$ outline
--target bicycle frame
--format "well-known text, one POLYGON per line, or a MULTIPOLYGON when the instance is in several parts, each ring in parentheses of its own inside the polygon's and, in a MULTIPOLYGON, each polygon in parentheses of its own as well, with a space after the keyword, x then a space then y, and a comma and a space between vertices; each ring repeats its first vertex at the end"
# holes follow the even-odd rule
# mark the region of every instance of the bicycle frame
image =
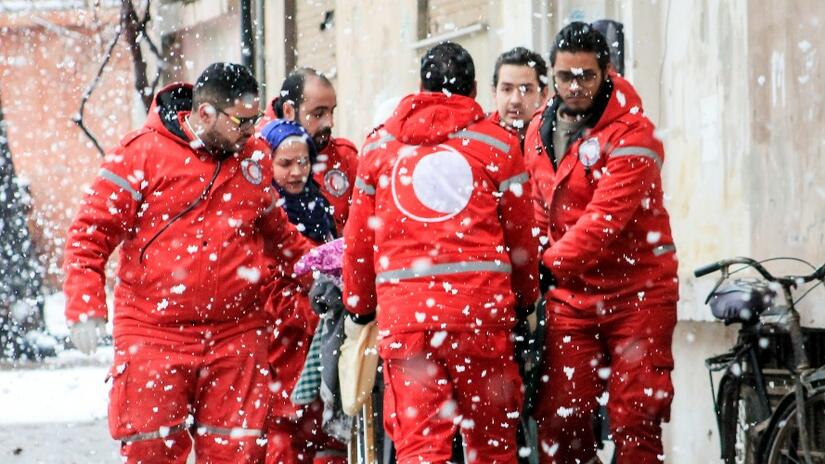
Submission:
MULTIPOLYGON (((736 264, 743 264, 754 269, 768 281, 780 284, 785 303, 772 309, 770 316, 779 316, 775 324, 788 332, 791 340, 794 364, 791 374, 794 381, 793 390, 788 396, 793 395, 796 406, 796 416, 800 443, 802 447, 802 456, 807 464, 812 464, 810 441, 807 426, 805 402, 810 383, 805 381, 806 378, 818 372, 810 368, 810 361, 806 353, 799 313, 796 309, 792 292, 799 284, 819 280, 825 283, 825 264, 808 276, 794 276, 774 277, 758 262, 750 258, 739 257, 717 262, 697 269, 694 274, 697 278, 716 271, 723 273, 711 292, 711 296, 729 276, 729 266, 736 264)), ((747 340, 734 355, 731 362, 725 367, 729 369, 734 363, 741 363, 744 357, 747 356, 755 378, 759 400, 763 405, 767 404, 771 415, 770 427, 775 427, 775 410, 771 409, 765 386, 761 367, 752 342, 747 340)), ((749 324, 740 329, 740 341, 744 332, 763 323, 763 315, 766 319, 769 314, 763 314, 755 324, 749 324)), ((760 440, 759 449, 764 449, 766 436, 771 434, 763 434, 760 440)), ((717 420, 721 421, 719 406, 714 398, 714 402, 717 414, 717 420)), ((705 362, 709 369, 708 362, 716 358, 710 358, 705 362)), ((825 373, 821 376, 825 379, 825 373)))

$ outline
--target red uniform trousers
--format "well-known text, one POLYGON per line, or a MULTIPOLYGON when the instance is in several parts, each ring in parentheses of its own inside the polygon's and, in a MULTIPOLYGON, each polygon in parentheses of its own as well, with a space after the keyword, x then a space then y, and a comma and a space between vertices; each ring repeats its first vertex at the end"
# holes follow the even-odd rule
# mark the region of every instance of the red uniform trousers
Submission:
POLYGON ((293 418, 271 416, 267 422, 266 435, 267 441, 266 464, 347 464, 347 449, 346 445, 328 436, 322 429, 323 405, 319 399, 303 408, 301 417, 293 418))
POLYGON ((465 461, 469 464, 492 463, 515 463, 517 459, 516 435, 522 400, 521 381, 515 361, 509 331, 492 334, 450 333, 432 331, 396 335, 385 338, 379 344, 379 352, 384 362, 384 428, 394 443, 399 464, 427 462, 434 464, 447 462, 451 459, 453 438, 457 430, 461 430, 465 451, 465 461))
POLYGON ((183 336, 175 330, 150 338, 143 336, 121 336, 116 341, 116 351, 112 373, 113 380, 109 408, 109 426, 112 437, 122 442, 121 453, 127 463, 185 463, 192 447, 192 433, 198 463, 224 463, 241 464, 262 462, 265 450, 261 437, 268 406, 267 337, 263 330, 248 330, 231 336, 202 329, 201 337, 183 336))
POLYGON ((658 463, 664 460, 661 438, 661 422, 669 420, 673 389, 670 374, 673 368, 671 348, 672 336, 676 321, 676 301, 654 300, 583 311, 553 300, 548 301, 547 309, 548 333, 545 349, 543 385, 539 392, 539 403, 534 414, 538 424, 540 462, 561 464, 590 462, 597 455, 593 427, 593 415, 598 406, 606 401, 612 436, 620 464, 637 464, 658 463))

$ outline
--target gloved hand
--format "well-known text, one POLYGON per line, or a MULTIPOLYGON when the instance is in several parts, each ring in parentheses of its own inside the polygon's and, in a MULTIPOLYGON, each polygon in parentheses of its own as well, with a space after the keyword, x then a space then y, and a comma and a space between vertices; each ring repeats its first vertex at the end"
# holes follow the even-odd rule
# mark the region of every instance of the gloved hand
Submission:
POLYGON ((77 322, 70 327, 70 339, 75 347, 84 354, 89 355, 95 352, 99 341, 105 330, 105 320, 98 318, 90 318, 86 320, 77 322))
POLYGON ((334 314, 343 309, 342 291, 335 281, 330 277, 324 274, 320 274, 314 281, 308 293, 310 304, 313 310, 320 315, 324 314, 329 310, 334 314))

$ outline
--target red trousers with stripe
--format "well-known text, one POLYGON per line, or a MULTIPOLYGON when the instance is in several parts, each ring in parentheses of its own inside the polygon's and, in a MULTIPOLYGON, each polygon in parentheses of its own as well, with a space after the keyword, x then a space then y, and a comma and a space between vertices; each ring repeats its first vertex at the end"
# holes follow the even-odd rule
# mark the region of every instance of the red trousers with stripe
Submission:
POLYGON ((194 442, 197 462, 243 464, 262 463, 265 450, 262 432, 268 407, 267 335, 262 331, 247 331, 240 334, 219 338, 210 333, 193 341, 172 333, 167 337, 119 337, 116 342, 109 410, 109 426, 112 437, 122 442, 121 453, 126 463, 185 463, 194 442))
POLYGON ((517 455, 516 434, 522 400, 521 381, 513 355, 512 343, 508 332, 488 334, 426 332, 388 336, 379 343, 379 352, 384 361, 384 428, 396 447, 397 463, 408 464, 423 462, 446 463, 451 459, 453 438, 456 432, 460 430, 465 448, 465 461, 469 464, 492 463, 515 463, 517 455))
POLYGON ((591 311, 584 311, 550 300, 547 306, 547 338, 544 357, 544 383, 539 390, 539 402, 534 413, 538 426, 540 462, 544 464, 566 464, 590 462, 596 455, 596 443, 593 428, 593 415, 600 402, 607 405, 612 439, 615 444, 619 463, 645 464, 662 462, 664 458, 661 439, 661 422, 669 419, 673 390, 670 374, 673 368, 671 345, 676 319, 676 302, 646 298, 644 302, 638 301, 610 308, 595 308, 591 311))

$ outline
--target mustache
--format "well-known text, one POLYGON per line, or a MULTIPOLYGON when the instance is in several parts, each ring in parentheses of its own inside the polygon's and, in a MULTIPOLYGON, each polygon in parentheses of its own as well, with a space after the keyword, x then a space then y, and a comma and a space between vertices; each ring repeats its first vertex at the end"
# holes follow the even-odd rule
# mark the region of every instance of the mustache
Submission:
POLYGON ((329 137, 331 136, 331 128, 329 127, 324 127, 316 132, 314 135, 314 138, 329 137))

